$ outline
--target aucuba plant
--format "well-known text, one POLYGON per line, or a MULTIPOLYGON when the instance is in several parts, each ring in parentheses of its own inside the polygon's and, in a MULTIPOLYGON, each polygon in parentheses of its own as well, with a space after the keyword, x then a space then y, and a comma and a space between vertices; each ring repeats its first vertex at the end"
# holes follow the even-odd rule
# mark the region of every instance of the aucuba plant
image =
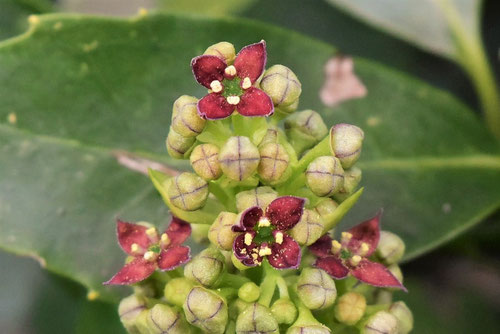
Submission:
POLYGON ((328 127, 323 121, 320 113, 309 109, 298 111, 302 85, 292 70, 283 65, 273 65, 266 70, 267 54, 266 43, 262 41, 243 47, 237 54, 232 43, 221 42, 208 47, 204 54, 192 58, 191 67, 195 81, 209 90, 201 99, 183 94, 173 104, 172 120, 166 142, 167 151, 174 158, 188 160, 194 172, 186 171, 172 177, 155 170, 149 170, 150 178, 171 212, 172 221, 161 235, 155 226, 145 222, 129 223, 117 221, 118 242, 128 256, 123 267, 105 285, 132 285, 134 293, 121 301, 118 311, 122 322, 129 333, 240 333, 409 333, 413 327, 412 313, 403 301, 393 301, 393 291, 406 290, 398 263, 404 254, 404 243, 397 235, 381 229, 382 213, 333 237, 336 226, 361 196, 363 189, 359 187, 363 171, 355 165, 360 156, 364 134, 358 126, 341 123, 328 127), (192 258, 185 241, 197 250, 192 258))

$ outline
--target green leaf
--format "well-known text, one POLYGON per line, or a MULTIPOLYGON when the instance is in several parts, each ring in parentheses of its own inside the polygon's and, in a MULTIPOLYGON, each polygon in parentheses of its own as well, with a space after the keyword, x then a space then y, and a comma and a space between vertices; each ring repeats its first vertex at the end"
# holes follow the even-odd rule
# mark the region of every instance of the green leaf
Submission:
POLYGON ((240 0, 236 1, 232 0, 219 0, 215 1, 197 0, 157 0, 159 9, 164 10, 169 13, 174 12, 187 13, 191 14, 193 13, 217 16, 221 16, 239 13, 243 10, 251 6, 256 0, 240 0))
POLYGON ((350 225, 375 213, 382 206, 386 208, 383 227, 401 234, 407 244, 408 257, 413 257, 438 245, 471 226, 500 206, 500 162, 498 146, 471 112, 449 95, 384 67, 362 59, 355 59, 356 71, 369 90, 366 98, 347 102, 334 110, 324 107, 317 97, 322 84, 323 65, 336 51, 331 46, 286 30, 240 19, 206 19, 177 16, 156 15, 125 19, 63 15, 44 15, 25 35, 0 43, 0 82, 5 83, 0 92, 0 247, 11 252, 37 257, 47 269, 71 278, 96 291, 106 300, 117 300, 120 289, 100 285, 122 266, 125 257, 115 241, 115 219, 150 221, 164 228, 169 221, 167 209, 147 178, 129 170, 117 161, 117 150, 167 163, 174 167, 186 167, 186 163, 168 159, 163 142, 169 129, 171 104, 179 95, 188 94, 202 97, 207 91, 194 81, 189 64, 191 58, 202 53, 210 44, 223 40, 233 41, 237 49, 264 38, 268 46, 268 64, 281 63, 293 69, 302 82, 301 108, 314 108, 323 114, 328 125, 346 120, 364 128, 366 136, 364 152, 360 164, 364 171, 364 193, 356 209, 346 216, 346 223, 350 225))
POLYGON ((0 40, 11 37, 24 31, 28 26, 28 22, 27 20, 29 15, 45 13, 49 12, 53 10, 51 2, 48 0, 3 0, 0 4, 0 40))

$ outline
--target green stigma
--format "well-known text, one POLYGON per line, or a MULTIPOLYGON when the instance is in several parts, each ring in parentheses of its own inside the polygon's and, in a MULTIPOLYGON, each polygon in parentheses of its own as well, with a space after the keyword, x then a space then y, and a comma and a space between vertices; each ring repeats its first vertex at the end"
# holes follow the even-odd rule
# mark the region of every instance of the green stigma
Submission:
POLYGON ((225 79, 222 82, 224 89, 222 92, 222 95, 227 98, 229 96, 240 96, 243 94, 243 90, 240 85, 241 80, 238 76, 233 79, 229 79, 231 80, 225 79))

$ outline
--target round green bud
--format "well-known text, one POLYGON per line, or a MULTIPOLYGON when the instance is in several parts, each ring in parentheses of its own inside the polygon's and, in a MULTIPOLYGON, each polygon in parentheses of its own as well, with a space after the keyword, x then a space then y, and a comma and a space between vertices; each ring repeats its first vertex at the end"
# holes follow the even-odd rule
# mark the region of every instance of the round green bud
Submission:
POLYGON ((354 292, 348 292, 341 296, 338 300, 334 308, 334 312, 336 319, 340 322, 351 326, 357 323, 363 316, 365 312, 366 308, 366 301, 365 297, 361 294, 354 292))
POLYGON ((166 140, 166 145, 168 153, 173 158, 179 159, 183 159, 185 155, 193 145, 196 139, 193 137, 185 137, 181 135, 175 131, 171 127, 166 140))
POLYGON ((240 181, 244 180, 253 175, 259 165, 260 157, 258 148, 252 143, 248 137, 240 136, 236 136, 228 139, 221 149, 219 155, 219 160, 223 173, 229 178, 233 180, 240 181))
POLYGON ((310 190, 316 195, 322 197, 328 197, 338 192, 343 187, 344 181, 344 172, 339 159, 331 156, 321 156, 312 161, 309 165, 306 171, 306 183, 310 190))
POLYGON ((238 298, 229 304, 229 315, 231 319, 236 319, 240 313, 241 313, 251 304, 247 302, 246 302, 239 298, 238 298))
POLYGON ((238 295, 243 301, 248 302, 253 302, 257 300, 259 298, 260 294, 260 288, 255 283, 251 282, 247 282, 240 287, 238 291, 238 295))
POLYGON ((363 326, 361 330, 361 334, 378 334, 382 333, 387 334, 398 334, 398 323, 396 317, 388 312, 384 311, 379 311, 367 319, 363 326))
POLYGON ((311 324, 309 325, 305 325, 293 326, 288 329, 286 333, 287 334, 331 334, 331 332, 329 328, 321 324, 311 324))
POLYGON ((279 180, 283 175, 287 168, 289 164, 289 157, 286 151, 282 145, 275 143, 268 143, 260 147, 259 151, 260 157, 260 162, 258 168, 258 173, 261 179, 265 182, 274 182, 279 180))
POLYGON ((279 113, 281 110, 281 112, 286 114, 290 114, 294 112, 298 109, 300 99, 297 99, 295 102, 288 106, 281 106, 277 109, 276 109, 279 113))
POLYGON ((118 308, 118 312, 120 320, 126 329, 131 333, 139 333, 138 327, 138 323, 143 316, 147 311, 146 299, 144 297, 136 295, 131 295, 121 300, 118 308))
POLYGON ((167 192, 171 203, 178 208, 187 211, 193 211, 202 208, 205 204, 208 194, 208 186, 207 182, 195 174, 193 173, 184 172, 174 178, 168 188, 167 192))
POLYGON ((301 245, 311 245, 323 235, 324 225, 323 220, 319 214, 315 211, 307 209, 305 209, 301 218, 299 222, 289 231, 291 236, 301 245))
POLYGON ((364 133, 358 126, 342 123, 332 127, 330 131, 330 146, 332 154, 340 160, 343 168, 347 169, 354 165, 354 164, 358 159, 361 153, 361 148, 364 137, 364 133))
POLYGON ((301 84, 296 76, 288 67, 281 65, 274 65, 265 71, 260 82, 260 88, 270 96, 273 102, 276 107, 287 106, 291 105, 299 99, 301 92, 301 84))
POLYGON ((190 333, 191 331, 188 324, 186 323, 182 314, 178 311, 166 305, 160 304, 156 304, 152 309, 148 311, 148 316, 146 320, 149 334, 162 334, 166 333, 171 334, 181 334, 190 333))
POLYGON ((220 251, 214 248, 207 248, 192 259, 184 268, 184 276, 194 282, 202 285, 208 288, 216 284, 223 271, 225 258, 220 252, 220 251))
POLYGON ((380 231, 380 239, 376 251, 376 255, 380 260, 386 264, 391 264, 396 263, 403 257, 405 250, 405 245, 402 239, 397 235, 391 232, 387 231, 380 231))
POLYGON ((268 308, 258 303, 253 303, 247 307, 244 311, 240 313, 237 319, 236 324, 236 333, 240 334, 257 333, 267 333, 271 334, 275 333, 279 333, 279 327, 277 322, 268 308))
POLYGON ((225 60, 225 61, 227 65, 231 65, 233 63, 236 56, 234 45, 228 42, 223 41, 225 42, 220 42, 215 44, 208 47, 204 53, 204 55, 212 55, 217 56, 225 60))
POLYGON ((222 174, 219 161, 218 162, 219 151, 218 147, 212 144, 202 144, 195 147, 190 156, 190 161, 191 165, 196 173, 201 177, 206 180, 213 180, 219 178, 222 174))
POLYGON ((229 212, 221 212, 211 226, 208 234, 208 238, 210 242, 219 248, 228 251, 232 250, 233 243, 238 233, 232 231, 232 227, 236 222, 237 215, 233 213, 229 212))
POLYGON ((348 198, 354 191, 360 183, 362 176, 362 170, 356 167, 353 167, 349 169, 344 171, 344 186, 340 189, 338 193, 334 194, 334 198, 338 201, 341 202, 348 198))
POLYGON ((334 281, 325 271, 315 268, 305 268, 302 272, 297 283, 297 292, 299 297, 306 307, 312 310, 326 308, 332 305, 335 301, 337 293, 334 281))
POLYGON ((259 144, 259 147, 261 147, 269 143, 277 143, 278 141, 278 132, 277 128, 271 126, 267 129, 266 133, 263 138, 259 144))
MULTIPOLYGON (((403 281, 403 275, 401 270, 399 266, 395 263, 390 265, 386 268, 402 283, 403 281)), ((394 289, 397 290, 399 289, 394 289)))
POLYGON ((324 198, 326 199, 321 200, 314 209, 321 217, 324 217, 329 215, 333 213, 338 206, 338 203, 333 200, 329 198, 324 198))
POLYGON ((278 197, 278 193, 272 188, 267 186, 259 187, 254 189, 246 191, 241 192, 236 195, 236 204, 238 212, 241 212, 251 207, 257 206, 265 210, 272 201, 278 197))
POLYGON ((191 281, 183 277, 175 278, 168 281, 165 287, 164 292, 164 296, 167 302, 177 306, 182 307, 189 293, 193 287, 193 285, 191 281))
POLYGON ((289 298, 285 297, 279 299, 275 301, 271 307, 271 312, 276 320, 280 324, 285 324, 289 325, 293 323, 297 316, 297 310, 294 304, 289 298))
POLYGON ((396 317, 398 324, 398 334, 406 334, 410 332, 413 328, 414 320, 413 315, 411 311, 403 301, 399 301, 392 304, 389 309, 389 313, 396 317))
POLYGON ((174 103, 173 108, 171 125, 172 129, 179 134, 185 137, 195 137, 200 134, 201 134, 205 126, 206 120, 202 119, 198 114, 197 107, 198 99, 194 97, 186 95, 183 95, 177 99, 174 103))
POLYGON ((315 111, 311 110, 305 110, 300 112, 295 113, 287 118, 284 125, 286 130, 297 129, 302 133, 307 135, 314 139, 315 142, 320 140, 324 138, 328 133, 328 129, 319 113, 315 111))
POLYGON ((184 303, 183 308, 187 321, 194 326, 198 327, 204 331, 209 333, 218 334, 223 334, 228 320, 228 310, 225 301, 218 295, 214 292, 201 287, 194 287, 189 293, 184 303))

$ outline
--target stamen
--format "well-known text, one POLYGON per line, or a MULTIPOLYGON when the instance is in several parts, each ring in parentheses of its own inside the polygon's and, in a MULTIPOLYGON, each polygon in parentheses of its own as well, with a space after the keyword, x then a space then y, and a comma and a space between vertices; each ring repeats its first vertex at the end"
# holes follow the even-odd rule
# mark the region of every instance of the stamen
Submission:
POLYGON ((210 84, 210 86, 212 90, 214 93, 218 93, 222 91, 223 87, 220 81, 216 80, 213 80, 210 84))
POLYGON ((242 82, 241 87, 246 90, 246 89, 250 88, 252 84, 250 79, 249 77, 245 77, 243 81, 242 82))
POLYGON ((228 96, 227 98, 227 102, 232 105, 236 105, 239 104, 240 100, 241 99, 237 96, 228 96))
POLYGON ((271 224, 270 220, 266 217, 262 217, 262 219, 261 217, 258 223, 258 227, 269 227, 271 224))
POLYGON ((355 256, 352 256, 350 260, 350 264, 353 266, 357 266, 361 261, 362 260, 361 256, 357 255, 353 255, 355 256))
POLYGON ((245 245, 250 246, 252 242, 253 238, 252 234, 248 233, 246 233, 244 239, 244 241, 245 245))
POLYGON ((341 242, 344 243, 348 243, 351 239, 353 235, 351 233, 347 232, 342 232, 341 235, 341 242))
POLYGON ((232 77, 236 75, 237 73, 236 68, 232 65, 229 66, 225 68, 225 73, 227 76, 231 76, 232 77))
POLYGON ((134 254, 138 254, 142 253, 142 249, 137 243, 133 243, 131 246, 131 253, 134 254))
POLYGON ((358 252, 360 254, 358 255, 365 256, 367 254, 370 248, 370 247, 367 243, 363 242, 362 242, 358 252))
POLYGON ((259 252, 259 256, 263 257, 264 256, 271 255, 272 253, 271 249, 269 247, 265 246, 261 248, 260 248, 259 252))
POLYGON ((284 237, 282 232, 277 232, 275 235, 275 239, 276 243, 281 244, 283 243, 283 237, 284 237))
POLYGON ((144 259, 147 261, 152 262, 152 261, 156 260, 157 254, 156 254, 152 251, 147 251, 144 255, 144 259))
POLYGON ((161 236, 161 242, 162 246, 166 246, 170 244, 171 241, 169 237, 166 233, 163 233, 161 236))
POLYGON ((331 245, 332 243, 331 250, 332 254, 338 254, 340 251, 342 246, 341 245, 337 240, 332 240, 331 245))

